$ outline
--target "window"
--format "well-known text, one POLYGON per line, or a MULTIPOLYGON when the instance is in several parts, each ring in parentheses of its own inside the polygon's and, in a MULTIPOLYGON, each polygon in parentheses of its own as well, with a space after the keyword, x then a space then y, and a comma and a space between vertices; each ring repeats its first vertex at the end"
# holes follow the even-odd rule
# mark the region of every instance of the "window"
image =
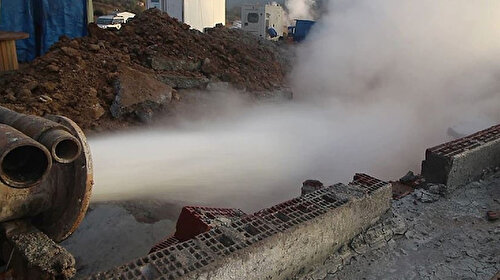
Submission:
POLYGON ((97 20, 97 24, 105 25, 109 25, 113 23, 113 19, 109 18, 98 18, 97 20))
POLYGON ((259 19, 259 15, 256 13, 249 13, 247 16, 247 21, 251 23, 258 23, 259 19))

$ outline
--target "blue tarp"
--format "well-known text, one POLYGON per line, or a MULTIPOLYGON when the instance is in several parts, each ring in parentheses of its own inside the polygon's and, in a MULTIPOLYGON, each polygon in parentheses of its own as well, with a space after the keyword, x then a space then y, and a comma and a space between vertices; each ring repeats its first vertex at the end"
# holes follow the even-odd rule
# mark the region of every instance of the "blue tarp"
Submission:
POLYGON ((87 35, 87 0, 0 0, 0 30, 11 31, 21 31, 29 34, 31 38, 16 41, 18 60, 24 62, 31 61, 37 56, 42 55, 49 49, 51 45, 58 41, 60 36, 65 35, 71 38, 80 37, 87 35))
POLYGON ((34 59, 36 55, 35 28, 33 17, 33 13, 32 0, 0 0, 0 30, 25 32, 31 35, 28 39, 16 41, 18 59, 21 61, 30 61, 34 59))

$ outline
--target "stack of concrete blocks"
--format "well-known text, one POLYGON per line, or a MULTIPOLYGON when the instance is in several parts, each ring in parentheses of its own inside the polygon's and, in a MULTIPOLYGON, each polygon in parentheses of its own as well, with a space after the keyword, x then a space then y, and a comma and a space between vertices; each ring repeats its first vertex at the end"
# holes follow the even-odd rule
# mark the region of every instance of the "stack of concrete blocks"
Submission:
MULTIPOLYGON (((322 188, 299 197, 249 215, 243 214, 238 211, 221 211, 227 221, 214 223, 221 220, 215 214, 211 219, 206 213, 221 213, 215 208, 207 212, 197 212, 196 208, 187 209, 185 214, 201 217, 208 228, 205 232, 196 235, 188 240, 171 244, 144 257, 106 272, 93 275, 91 279, 285 279, 305 273, 316 263, 322 261, 365 229, 372 225, 389 209, 392 195, 390 184, 364 174, 357 174, 349 185, 339 184, 322 188)), ((184 223, 181 222, 176 229, 177 233, 184 223)))
POLYGON ((449 142, 430 148, 426 150, 425 159, 422 163, 422 175, 426 180, 427 183, 445 184, 450 190, 476 180, 486 173, 500 167, 500 125, 497 125, 468 136, 449 142))

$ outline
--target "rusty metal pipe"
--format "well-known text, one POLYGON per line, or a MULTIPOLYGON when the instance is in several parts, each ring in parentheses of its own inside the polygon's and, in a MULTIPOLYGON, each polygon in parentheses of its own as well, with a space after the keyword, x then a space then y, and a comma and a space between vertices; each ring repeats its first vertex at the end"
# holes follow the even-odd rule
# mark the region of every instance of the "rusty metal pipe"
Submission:
POLYGON ((52 166, 52 162, 50 154, 44 146, 15 129, 7 125, 0 124, 0 180, 8 186, 16 188, 25 188, 33 186, 41 182, 48 174, 52 166))
POLYGON ((81 153, 82 148, 80 141, 70 133, 66 127, 53 121, 40 117, 21 114, 0 106, 0 123, 6 124, 11 126, 44 145, 50 152, 54 160, 60 163, 72 163, 81 153))

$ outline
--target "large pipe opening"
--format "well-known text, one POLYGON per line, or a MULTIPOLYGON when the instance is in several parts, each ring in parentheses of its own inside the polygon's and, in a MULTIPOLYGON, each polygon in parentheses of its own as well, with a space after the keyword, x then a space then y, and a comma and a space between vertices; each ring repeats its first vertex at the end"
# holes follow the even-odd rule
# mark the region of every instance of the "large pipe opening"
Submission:
POLYGON ((45 151, 38 147, 29 145, 22 145, 14 148, 6 153, 1 162, 1 169, 0 176, 5 183, 10 186, 20 188, 29 187, 41 181, 44 176, 51 166, 49 156, 45 151))

